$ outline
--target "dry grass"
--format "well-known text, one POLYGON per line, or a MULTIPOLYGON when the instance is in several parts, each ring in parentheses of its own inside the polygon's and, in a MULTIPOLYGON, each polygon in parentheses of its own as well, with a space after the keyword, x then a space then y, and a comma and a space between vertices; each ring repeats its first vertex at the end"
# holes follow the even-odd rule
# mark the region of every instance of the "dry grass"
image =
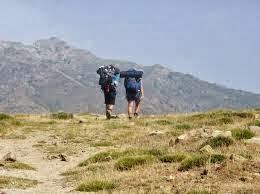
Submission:
POLYGON ((112 190, 116 193, 208 193, 227 193, 246 192, 257 193, 257 185, 260 180, 259 168, 260 156, 260 150, 259 145, 245 143, 242 139, 249 137, 246 131, 234 131, 234 129, 247 129, 249 125, 258 124, 254 119, 255 112, 259 114, 256 110, 240 111, 219 110, 213 112, 184 115, 146 116, 129 121, 126 117, 122 116, 118 119, 108 121, 103 117, 87 114, 76 114, 70 119, 55 119, 47 115, 18 115, 6 120, 0 120, 0 134, 4 137, 15 137, 17 133, 26 136, 31 133, 40 131, 50 135, 49 141, 39 143, 34 146, 50 154, 64 153, 72 157, 83 152, 89 153, 89 157, 83 158, 80 164, 62 174, 67 183, 74 186, 75 190, 90 191, 112 190), (170 140, 190 130, 198 128, 205 128, 213 130, 232 130, 234 139, 230 138, 205 138, 197 139, 188 143, 169 145, 170 140), (199 147, 208 144, 212 146, 215 154, 211 155, 200 155, 199 147), (229 159, 230 154, 235 154, 243 157, 247 160, 242 162, 229 159), (160 130, 163 134, 151 136, 150 131, 160 130), (205 175, 200 175, 205 169, 208 171, 205 175), (168 180, 168 176, 174 176, 173 180, 168 180))

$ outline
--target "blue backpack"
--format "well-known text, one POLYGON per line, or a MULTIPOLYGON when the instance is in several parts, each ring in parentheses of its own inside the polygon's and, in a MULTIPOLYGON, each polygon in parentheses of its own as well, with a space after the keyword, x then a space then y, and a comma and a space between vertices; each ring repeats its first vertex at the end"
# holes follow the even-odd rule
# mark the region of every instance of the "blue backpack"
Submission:
POLYGON ((124 83, 126 91, 127 92, 133 93, 137 93, 141 91, 141 80, 139 77, 138 79, 129 77, 127 78, 125 78, 125 83, 124 83))

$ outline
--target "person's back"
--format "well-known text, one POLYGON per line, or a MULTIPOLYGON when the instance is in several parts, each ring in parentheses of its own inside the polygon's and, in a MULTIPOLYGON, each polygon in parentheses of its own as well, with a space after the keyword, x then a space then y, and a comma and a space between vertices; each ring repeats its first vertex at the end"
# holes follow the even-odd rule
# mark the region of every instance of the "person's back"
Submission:
POLYGON ((126 92, 126 98, 128 102, 128 115, 130 120, 132 117, 132 113, 133 105, 135 102, 135 109, 134 116, 137 117, 140 111, 140 102, 142 98, 143 100, 144 94, 144 93, 142 81, 142 76, 143 72, 141 71, 137 71, 133 69, 123 72, 122 76, 126 77, 125 78, 124 84, 126 92))
POLYGON ((120 78, 120 69, 112 65, 108 65, 110 66, 101 66, 97 71, 97 72, 100 76, 99 83, 104 94, 105 101, 106 107, 106 115, 107 119, 110 119, 112 114, 113 106, 115 105, 116 93, 116 88, 118 84, 118 82, 120 78))

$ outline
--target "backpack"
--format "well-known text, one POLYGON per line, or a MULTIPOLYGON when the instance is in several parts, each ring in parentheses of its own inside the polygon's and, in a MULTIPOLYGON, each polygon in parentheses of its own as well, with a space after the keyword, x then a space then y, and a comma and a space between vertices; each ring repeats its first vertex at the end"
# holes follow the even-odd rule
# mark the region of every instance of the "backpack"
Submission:
POLYGON ((109 90, 114 88, 115 86, 115 79, 117 79, 117 76, 115 76, 119 73, 119 69, 115 68, 113 65, 110 65, 106 66, 102 66, 97 70, 97 74, 101 75, 100 76, 99 80, 99 84, 101 87, 101 89, 106 90, 108 93, 109 91, 109 90))
POLYGON ((130 77, 126 77, 128 78, 125 78, 125 83, 124 83, 126 91, 126 92, 133 93, 137 93, 141 91, 141 80, 140 78, 138 79, 130 77))

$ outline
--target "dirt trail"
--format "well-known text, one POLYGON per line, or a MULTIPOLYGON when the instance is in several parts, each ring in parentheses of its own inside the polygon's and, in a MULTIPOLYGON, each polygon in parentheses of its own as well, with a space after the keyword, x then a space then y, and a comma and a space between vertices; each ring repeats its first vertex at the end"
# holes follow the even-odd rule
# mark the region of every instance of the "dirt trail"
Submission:
POLYGON ((38 194, 48 194, 71 193, 75 193, 74 188, 65 187, 64 183, 62 180, 63 177, 59 174, 77 165, 83 158, 87 157, 88 153, 77 155, 72 156, 74 157, 69 157, 69 161, 65 162, 58 159, 50 160, 46 159, 48 155, 36 147, 33 147, 37 142, 42 141, 48 141, 50 138, 50 134, 43 134, 38 132, 30 134, 26 139, 0 139, 0 159, 9 152, 15 153, 18 161, 23 162, 32 166, 36 168, 36 171, 26 170, 4 169, 0 168, 0 175, 8 176, 12 176, 21 178, 25 178, 34 179, 40 182, 38 185, 32 188, 27 188, 26 190, 20 189, 1 189, 8 194, 19 194, 23 193, 38 194))

